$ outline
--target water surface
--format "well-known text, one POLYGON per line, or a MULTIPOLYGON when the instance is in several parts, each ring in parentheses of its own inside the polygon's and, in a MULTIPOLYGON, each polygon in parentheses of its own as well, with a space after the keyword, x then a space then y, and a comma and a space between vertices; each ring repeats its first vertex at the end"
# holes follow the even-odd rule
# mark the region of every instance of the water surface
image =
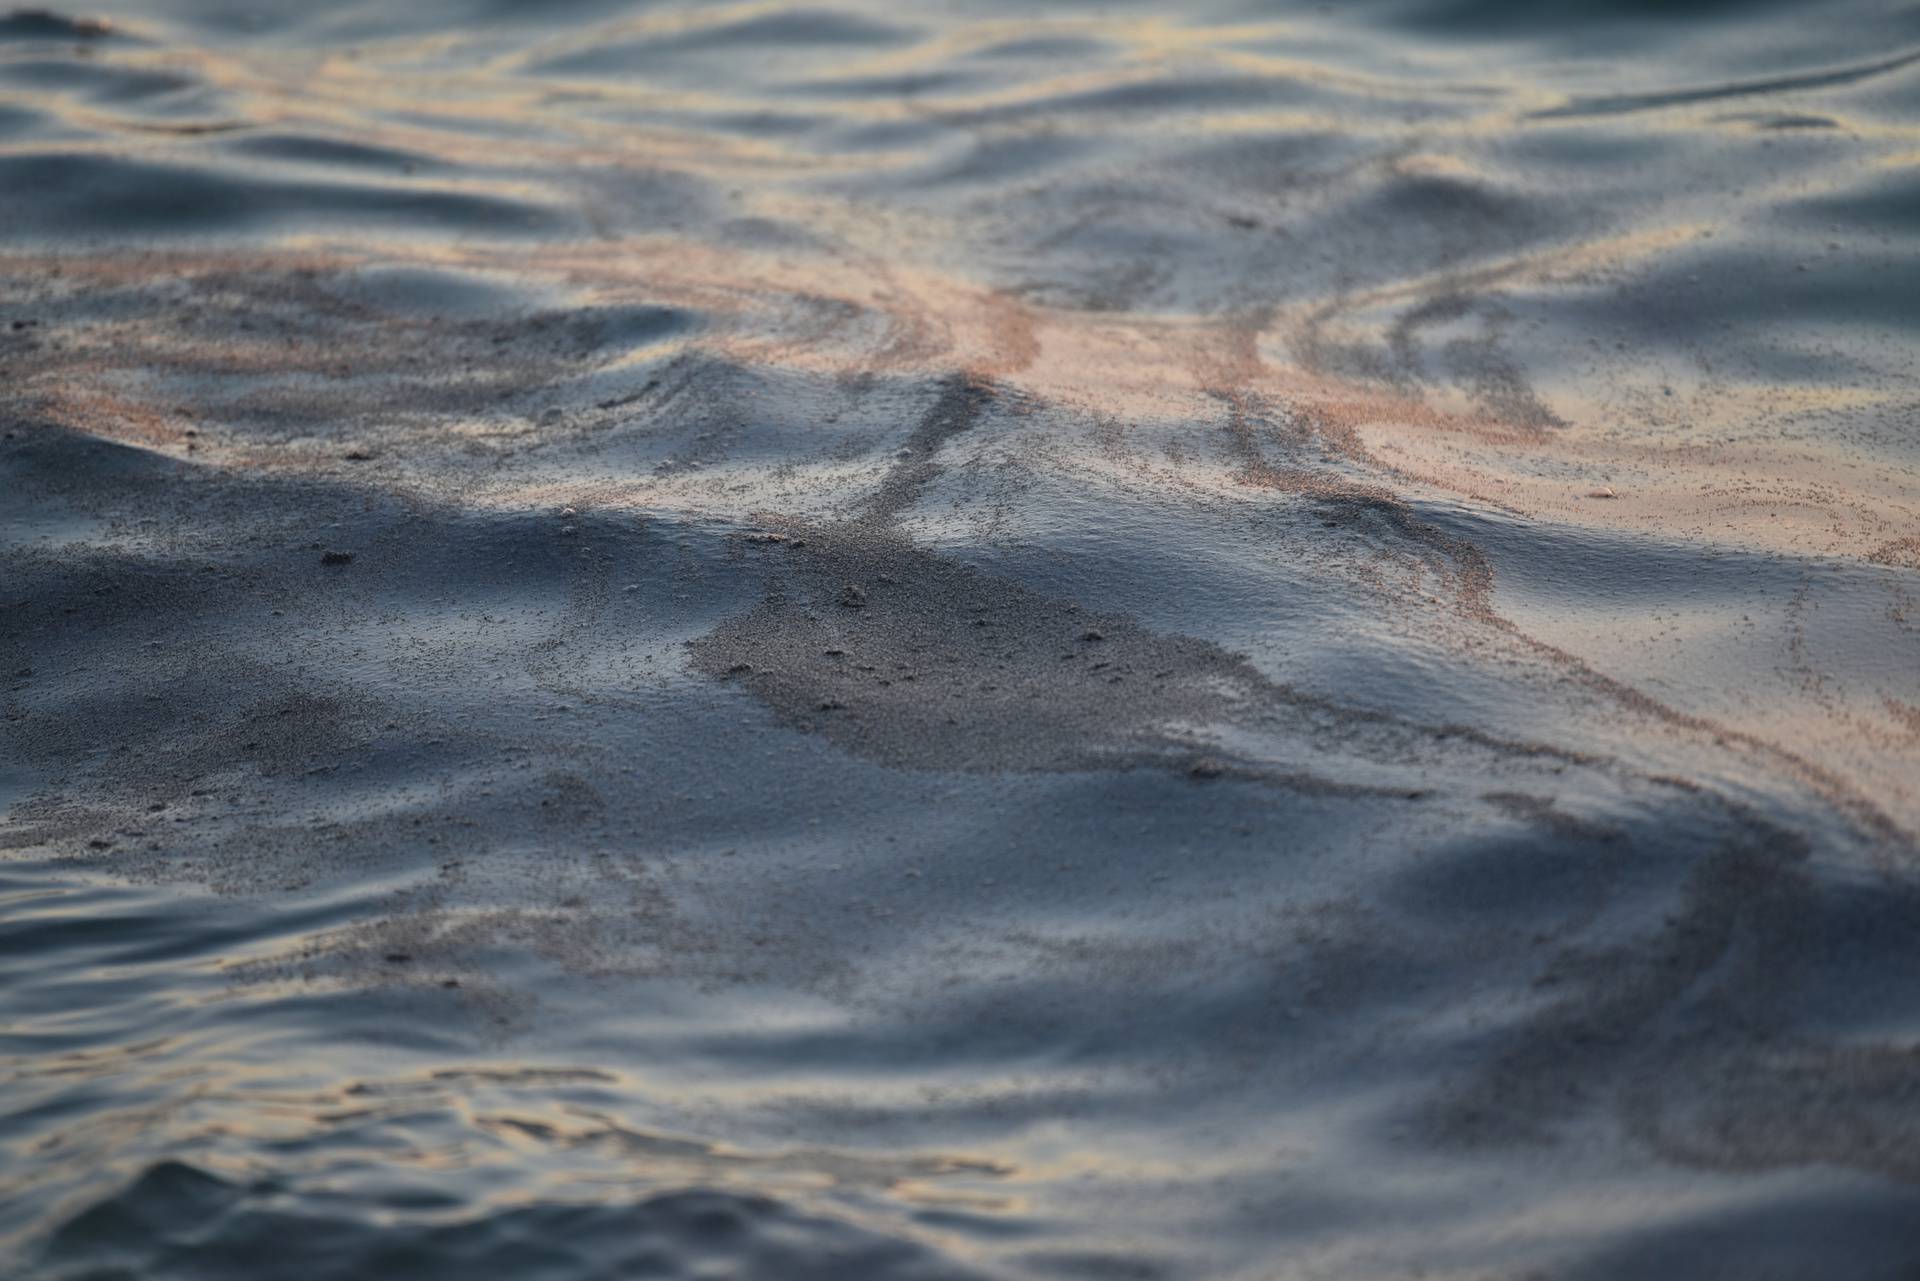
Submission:
POLYGON ((159 0, 0 19, 0 1268, 22 1278, 1318 1278, 1911 1277, 1920 1260, 1920 447, 1920 10, 1910 5, 1380 0, 1354 4, 670 3, 504 0, 298 6, 159 0))

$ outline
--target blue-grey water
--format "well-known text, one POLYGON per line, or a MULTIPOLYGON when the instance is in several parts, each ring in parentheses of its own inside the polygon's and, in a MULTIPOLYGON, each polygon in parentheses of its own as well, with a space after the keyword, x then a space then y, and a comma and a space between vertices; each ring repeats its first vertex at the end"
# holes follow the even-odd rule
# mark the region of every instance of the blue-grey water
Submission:
POLYGON ((1920 1278, 1920 7, 1911 4, 1464 0, 1130 3, 157 0, 0 15, 0 1275, 30 1281, 455 1278, 1564 1281, 1920 1278))

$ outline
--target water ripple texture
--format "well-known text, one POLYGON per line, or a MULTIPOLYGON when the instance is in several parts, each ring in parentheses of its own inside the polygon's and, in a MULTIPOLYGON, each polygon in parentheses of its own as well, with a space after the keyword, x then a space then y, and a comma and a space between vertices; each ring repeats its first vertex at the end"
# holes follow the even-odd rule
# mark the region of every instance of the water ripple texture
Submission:
POLYGON ((1366 0, 1357 4, 430 0, 406 5, 150 0, 0 14, 0 1274, 32 1281, 426 1277, 1205 1281, 1766 1277, 1902 1281, 1920 1254, 1920 8, 1893 2, 1366 0))

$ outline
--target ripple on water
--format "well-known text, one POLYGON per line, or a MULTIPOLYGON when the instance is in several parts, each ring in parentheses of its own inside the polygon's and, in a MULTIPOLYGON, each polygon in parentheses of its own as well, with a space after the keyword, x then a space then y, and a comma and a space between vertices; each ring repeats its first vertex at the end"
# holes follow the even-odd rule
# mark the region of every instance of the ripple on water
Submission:
POLYGON ((154 1165, 127 1187, 64 1224, 53 1237, 35 1276, 201 1277, 209 1281, 299 1278, 303 1281, 354 1281, 377 1276, 464 1279, 480 1273, 530 1278, 604 1276, 692 1277, 722 1275, 746 1281, 836 1281, 850 1276, 885 1281, 967 1281, 980 1275, 924 1246, 875 1234, 845 1222, 801 1213, 770 1199, 696 1188, 623 1203, 533 1204, 468 1218, 428 1197, 395 1197, 342 1212, 324 1196, 307 1205, 278 1185, 233 1182, 186 1163, 170 1160, 154 1165))
POLYGON ((146 1277, 1196 1278, 1767 1274, 1902 1279, 1916 1255, 1920 712, 1911 236, 1920 9, 1861 0, 1831 6, 1426 0, 1264 5, 458 0, 237 8, 225 0, 101 0, 106 22, 18 11, 0 25, 0 878, 0 1270, 40 1281, 146 1277))

